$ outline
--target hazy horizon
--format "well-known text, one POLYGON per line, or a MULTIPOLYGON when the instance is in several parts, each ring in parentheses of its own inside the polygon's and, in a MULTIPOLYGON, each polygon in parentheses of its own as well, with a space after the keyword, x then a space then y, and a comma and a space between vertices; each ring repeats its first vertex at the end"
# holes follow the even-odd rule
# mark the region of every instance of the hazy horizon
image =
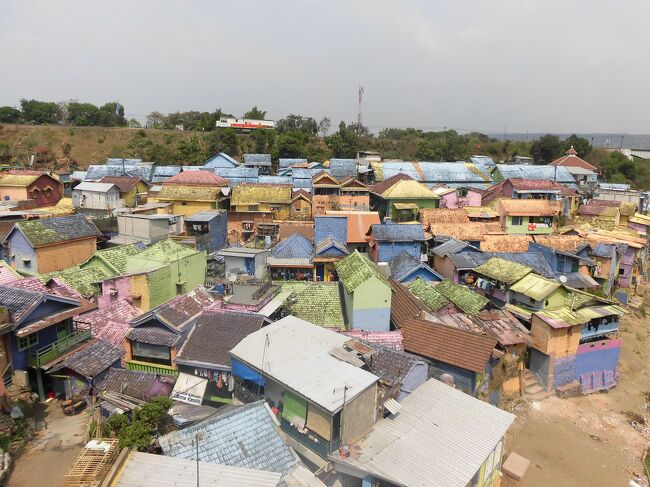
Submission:
POLYGON ((26 0, 5 2, 0 20, 0 36, 7 75, 0 78, 0 105, 18 105, 21 98, 60 101, 74 99, 98 104, 118 100, 126 107, 126 116, 143 120, 150 111, 212 111, 218 107, 239 116, 254 105, 268 111, 268 117, 275 120, 291 113, 316 117, 330 116, 334 129, 340 120, 356 122, 358 85, 364 85, 364 124, 375 132, 385 127, 411 127, 426 130, 454 129, 490 133, 649 133, 650 129, 645 121, 650 99, 646 94, 650 68, 645 62, 647 42, 644 22, 650 12, 650 3, 637 0, 621 3, 601 0, 493 1, 410 1, 406 2, 370 1, 311 3, 290 2, 219 4, 196 2, 117 1, 105 4, 68 0, 59 1, 26 0))

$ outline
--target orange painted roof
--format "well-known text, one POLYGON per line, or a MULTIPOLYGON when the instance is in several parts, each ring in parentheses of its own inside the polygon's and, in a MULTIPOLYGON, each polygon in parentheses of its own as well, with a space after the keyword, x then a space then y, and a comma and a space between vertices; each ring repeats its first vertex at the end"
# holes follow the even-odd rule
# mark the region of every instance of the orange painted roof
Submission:
POLYGON ((378 212, 370 211, 326 211, 326 215, 339 216, 347 216, 347 243, 364 243, 368 241, 366 234, 370 229, 371 225, 376 224, 380 224, 380 220, 378 212))

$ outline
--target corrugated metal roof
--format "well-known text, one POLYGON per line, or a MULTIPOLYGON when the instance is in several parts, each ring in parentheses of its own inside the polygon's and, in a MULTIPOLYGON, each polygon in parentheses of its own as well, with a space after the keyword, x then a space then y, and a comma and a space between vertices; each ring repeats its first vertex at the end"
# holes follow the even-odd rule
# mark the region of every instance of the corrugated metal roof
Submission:
POLYGON ((108 183, 101 183, 87 182, 88 181, 78 184, 72 191, 87 191, 94 192, 105 193, 109 191, 113 188, 117 188, 116 184, 108 183))
MULTIPOLYGON (((125 465, 121 468, 113 487, 138 487, 172 485, 176 487, 195 487, 197 483, 197 464, 195 459, 183 459, 139 452, 131 452, 127 458, 125 465)), ((201 484, 209 485, 213 487, 276 487, 281 477, 280 473, 234 467, 200 461, 198 465, 201 484)))
POLYGON ((401 402, 401 411, 377 422, 370 433, 356 444, 352 454, 345 459, 336 456, 336 462, 349 465, 398 485, 412 486, 451 487, 466 487, 515 420, 515 416, 431 378, 414 391, 401 402))
POLYGON ((330 172, 335 178, 356 177, 357 175, 357 165, 355 159, 331 159, 329 166, 330 172))
POLYGON ((457 253, 470 246, 467 242, 459 240, 454 238, 449 239, 436 247, 432 250, 434 254, 438 255, 443 257, 448 255, 457 253))
POLYGON ((426 239, 421 224, 417 223, 411 224, 397 224, 392 223, 388 224, 372 224, 370 232, 371 236, 375 238, 379 242, 424 242, 426 239))
POLYGON ((537 301, 541 301, 547 297, 561 285, 559 282, 546 279, 534 273, 529 273, 517 282, 511 285, 510 290, 516 292, 521 293, 537 301))
POLYGON ((270 166, 272 161, 271 160, 271 154, 244 154, 243 159, 244 157, 244 163, 246 166, 253 165, 257 165, 270 166))
POLYGON ((549 166, 506 164, 497 164, 497 169, 504 179, 512 178, 527 179, 552 180, 568 186, 575 189, 576 187, 575 180, 565 166, 549 166))
POLYGON ((308 162, 307 159, 297 158, 279 158, 279 168, 283 169, 291 166, 297 164, 303 164, 308 162))
POLYGON ((330 352, 333 348, 340 349, 349 338, 295 317, 288 316, 244 338, 230 353, 233 357, 244 362, 292 389, 304 397, 333 413, 341 409, 343 402, 343 388, 347 385, 346 401, 350 401, 375 383, 378 378, 370 373, 332 356, 330 352))

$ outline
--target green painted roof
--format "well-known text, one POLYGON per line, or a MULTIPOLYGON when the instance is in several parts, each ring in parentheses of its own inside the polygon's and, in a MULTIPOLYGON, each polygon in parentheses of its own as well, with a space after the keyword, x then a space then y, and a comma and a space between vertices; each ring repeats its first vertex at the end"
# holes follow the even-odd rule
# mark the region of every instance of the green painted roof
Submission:
POLYGON ((335 267, 340 280, 348 293, 352 293, 359 285, 374 277, 384 282, 387 286, 389 285, 387 279, 380 270, 377 265, 366 257, 355 251, 337 263, 335 267))
POLYGON ((23 234, 33 248, 51 244, 92 237, 100 237, 102 234, 93 223, 84 216, 79 214, 69 216, 57 217, 17 222, 15 225, 23 234))
POLYGON ((75 267, 38 276, 39 280, 44 284, 53 278, 57 278, 77 291, 85 298, 89 298, 100 294, 100 286, 94 283, 113 276, 105 270, 91 266, 85 268, 75 267))
POLYGON ((293 286, 283 287, 281 292, 287 290, 294 291, 288 301, 291 314, 296 317, 320 326, 335 327, 344 330, 344 321, 337 283, 302 283, 302 286, 293 286))
POLYGON ((463 312, 469 315, 476 315, 489 303, 488 299, 464 286, 455 283, 449 280, 445 280, 435 285, 434 289, 450 301, 463 312))
POLYGON ((485 276, 507 284, 512 284, 518 281, 531 272, 533 272, 531 268, 514 262, 496 257, 491 258, 483 264, 475 268, 474 271, 485 276))
POLYGON ((89 261, 89 265, 93 267, 93 260, 96 258, 103 262, 117 274, 122 274, 126 273, 126 267, 127 257, 141 253, 143 250, 134 244, 126 244, 102 250, 98 250, 89 261))
POLYGON ((176 242, 170 239, 165 239, 155 243, 143 251, 137 254, 136 257, 146 260, 153 260, 159 262, 173 262, 181 258, 191 256, 196 254, 199 252, 187 246, 176 242))
POLYGON ((215 201, 221 197, 221 188, 217 187, 202 187, 175 185, 163 185, 159 193, 156 198, 159 200, 170 201, 180 200, 181 201, 215 201))
POLYGON ((233 188, 231 199, 231 205, 256 205, 261 202, 272 203, 283 203, 290 204, 292 199, 292 187, 288 185, 254 184, 256 183, 242 183, 233 188))
POLYGON ((410 291, 423 302, 431 311, 436 312, 449 304, 449 300, 439 292, 432 286, 419 277, 410 284, 410 291))
POLYGON ((519 293, 523 294, 537 301, 543 300, 561 286, 560 282, 547 279, 534 273, 529 273, 510 287, 510 290, 519 293))

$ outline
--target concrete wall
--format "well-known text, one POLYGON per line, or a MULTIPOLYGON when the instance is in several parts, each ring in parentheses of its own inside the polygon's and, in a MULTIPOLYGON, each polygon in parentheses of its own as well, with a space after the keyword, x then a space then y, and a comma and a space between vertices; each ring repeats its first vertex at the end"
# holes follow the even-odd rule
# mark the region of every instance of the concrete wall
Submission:
POLYGON ((8 249, 5 255, 5 260, 15 269, 27 274, 34 274, 38 273, 38 257, 36 252, 29 243, 20 231, 15 230, 8 241, 8 249), (24 261, 29 259, 29 264, 24 261))
POLYGON ((582 344, 577 349, 575 366, 577 378, 584 374, 606 371, 615 371, 618 366, 618 362, 622 340, 620 339, 613 339, 611 340, 604 340, 582 344))
POLYGON ((121 236, 126 236, 141 240, 147 243, 149 242, 153 243, 168 237, 169 233, 169 224, 167 219, 145 219, 127 215, 121 215, 117 217, 118 231, 121 236))
POLYGON ((342 432, 341 436, 342 444, 348 444, 357 440, 366 434, 372 427, 375 421, 377 386, 375 384, 345 405, 345 409, 342 413, 342 432))
MULTIPOLYGON (((186 201, 172 201, 172 213, 177 215, 190 216, 196 213, 217 208, 217 204, 216 201, 212 202, 186 201)), ((165 199, 160 201, 166 201, 165 199)))
POLYGON ((100 210, 110 210, 124 206, 122 200, 121 202, 119 191, 117 187, 112 187, 109 191, 105 192, 93 191, 74 189, 72 192, 72 203, 75 208, 80 208, 100 210))
POLYGON ((370 331, 389 331, 390 327, 390 313, 392 292, 390 286, 377 278, 373 277, 357 287, 353 292, 352 301, 352 328, 370 331))

